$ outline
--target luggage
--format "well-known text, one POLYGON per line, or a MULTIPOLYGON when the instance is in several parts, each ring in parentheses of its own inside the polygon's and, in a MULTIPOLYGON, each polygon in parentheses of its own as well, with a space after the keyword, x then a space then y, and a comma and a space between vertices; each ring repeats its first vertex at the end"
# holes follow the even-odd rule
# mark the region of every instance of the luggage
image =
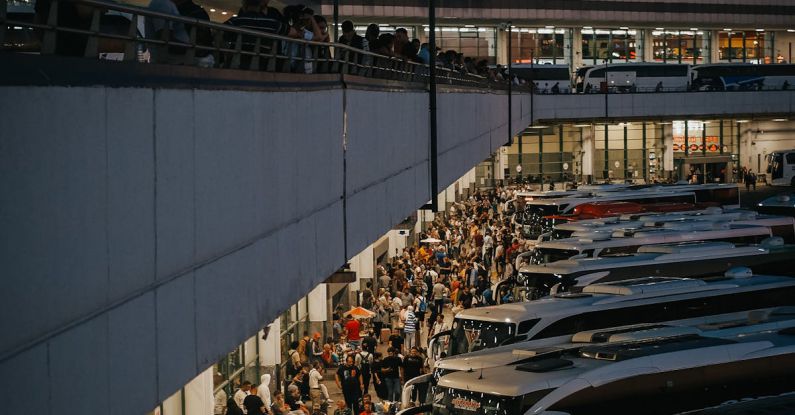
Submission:
POLYGON ((388 328, 383 328, 381 329, 380 338, 380 342, 383 343, 387 343, 389 340, 390 335, 391 337, 391 330, 388 328))

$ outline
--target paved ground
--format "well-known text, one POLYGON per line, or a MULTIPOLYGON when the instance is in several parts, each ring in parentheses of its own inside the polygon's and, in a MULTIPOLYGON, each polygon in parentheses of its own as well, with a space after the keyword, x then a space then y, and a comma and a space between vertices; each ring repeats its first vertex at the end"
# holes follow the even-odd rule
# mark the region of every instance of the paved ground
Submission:
POLYGON ((741 203, 742 207, 748 208, 752 208, 760 201, 777 194, 791 192, 794 190, 790 187, 774 186, 767 186, 763 184, 757 185, 756 190, 746 191, 745 187, 741 184, 740 191, 741 203))

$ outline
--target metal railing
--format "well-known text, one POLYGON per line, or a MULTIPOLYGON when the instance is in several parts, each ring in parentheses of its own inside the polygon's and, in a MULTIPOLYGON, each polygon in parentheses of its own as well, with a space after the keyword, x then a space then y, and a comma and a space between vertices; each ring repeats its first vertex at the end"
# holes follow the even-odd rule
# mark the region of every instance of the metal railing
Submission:
MULTIPOLYGON (((295 73, 348 74, 381 79, 423 83, 427 82, 429 69, 427 65, 403 59, 381 55, 342 44, 302 40, 249 29, 163 13, 137 7, 115 4, 97 0, 52 0, 47 15, 31 21, 15 20, 6 13, 6 0, 0 0, 0 50, 15 51, 10 29, 17 31, 35 31, 41 42, 39 53, 43 55, 63 54, 62 48, 66 46, 83 53, 70 53, 90 59, 98 59, 108 53, 119 54, 121 60, 272 72, 295 73), (61 8, 70 8, 71 15, 82 15, 82 21, 59 21, 61 8), (156 35, 151 33, 140 34, 139 23, 150 26, 156 21, 162 29, 156 35), (201 35, 210 31, 212 41, 196 41, 201 35), (176 32, 186 33, 188 41, 175 38, 176 32)), ((500 89, 507 88, 507 82, 492 80, 486 77, 439 67, 437 71, 437 82, 444 84, 500 89)))

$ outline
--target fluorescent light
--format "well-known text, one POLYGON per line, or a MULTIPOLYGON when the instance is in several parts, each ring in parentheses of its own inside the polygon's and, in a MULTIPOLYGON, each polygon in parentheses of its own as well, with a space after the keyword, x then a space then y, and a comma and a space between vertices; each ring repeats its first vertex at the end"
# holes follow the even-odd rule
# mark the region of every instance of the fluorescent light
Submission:
POLYGON ((664 28, 660 27, 654 29, 660 31, 665 30, 664 28))
POLYGON ((473 28, 476 26, 472 25, 465 25, 466 28, 473 28))
POLYGON ((755 29, 756 32, 763 32, 766 30, 764 29, 755 29))
POLYGON ((787 33, 788 32, 792 33, 795 32, 795 29, 787 29, 787 33))
POLYGON ((690 28, 691 31, 696 31, 700 29, 697 28, 690 28))
POLYGON ((216 12, 216 9, 212 8, 211 7, 210 12, 216 12))
POLYGON ((583 29, 592 29, 592 26, 583 26, 583 29))
POLYGON ((727 31, 732 31, 732 29, 730 28, 725 28, 722 30, 729 32, 727 31))
POLYGON ((537 125, 533 126, 529 126, 526 128, 531 129, 544 129, 548 128, 548 126, 542 125, 537 125))
POLYGON ((775 122, 783 122, 787 121, 787 119, 781 118, 777 118, 772 120, 775 122))
POLYGON ((629 30, 629 28, 627 27, 619 27, 620 30, 629 30))
POLYGON ((220 13, 223 15, 227 15, 229 13, 225 11, 224 11, 220 13))
POLYGON ((659 122, 656 124, 663 125, 670 125, 673 123, 669 121, 662 121, 664 122, 659 122))
POLYGON ((751 121, 749 120, 738 120, 736 121, 739 125, 739 123, 747 123, 751 121))

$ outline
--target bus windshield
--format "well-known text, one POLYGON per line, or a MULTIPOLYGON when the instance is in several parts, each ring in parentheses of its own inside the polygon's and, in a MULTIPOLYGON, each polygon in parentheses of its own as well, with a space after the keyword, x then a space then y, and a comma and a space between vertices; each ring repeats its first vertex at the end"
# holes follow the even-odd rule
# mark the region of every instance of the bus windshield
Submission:
POLYGON ((536 248, 530 256, 530 264, 544 264, 567 259, 580 254, 580 252, 576 250, 571 250, 551 248, 536 248))
POLYGON ((513 338, 516 335, 515 324, 502 322, 493 322, 465 319, 455 319, 451 333, 449 351, 448 355, 452 356, 471 352, 483 349, 496 347, 513 338))
POLYGON ((784 173, 784 155, 781 153, 771 153, 768 158, 768 165, 767 172, 770 173, 773 179, 779 179, 783 177, 784 173))

